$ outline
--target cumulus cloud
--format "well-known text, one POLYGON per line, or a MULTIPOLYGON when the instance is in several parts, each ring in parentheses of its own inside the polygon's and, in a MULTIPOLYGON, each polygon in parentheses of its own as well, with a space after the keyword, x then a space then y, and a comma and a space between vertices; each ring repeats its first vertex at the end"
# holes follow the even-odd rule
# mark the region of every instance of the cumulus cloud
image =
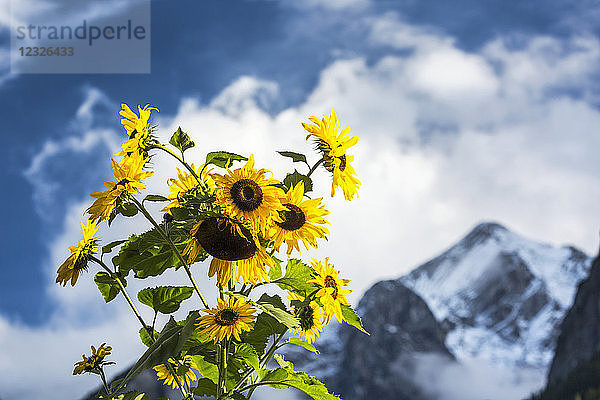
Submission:
MULTIPOLYGON (((332 224, 330 240, 310 254, 318 257, 328 255, 352 282, 354 303, 374 281, 401 275, 454 242, 472 226, 483 219, 495 219, 525 235, 557 244, 572 243, 590 252, 595 251, 599 210, 595 201, 600 195, 599 161, 592 151, 600 147, 600 113, 583 97, 574 98, 567 89, 584 90, 600 60, 598 40, 589 38, 574 38, 564 42, 549 38, 532 38, 513 49, 499 38, 475 54, 457 48, 451 38, 405 25, 392 15, 372 20, 371 44, 383 48, 411 48, 405 55, 392 52, 372 63, 361 57, 335 61, 321 72, 318 84, 302 103, 273 115, 264 111, 265 104, 279 95, 277 83, 241 76, 206 105, 193 98, 183 100, 177 112, 157 114, 162 142, 180 125, 198 145, 185 156, 199 163, 207 151, 226 150, 256 156, 258 166, 273 168, 276 178, 283 178, 283 172, 297 166, 278 156, 274 150, 293 150, 307 153, 312 162, 317 159, 299 123, 311 115, 321 115, 335 108, 344 125, 350 125, 360 141, 353 149, 356 169, 363 183, 359 198, 348 203, 339 198, 329 199, 330 178, 324 170, 315 174, 316 192, 324 194, 332 224)), ((49 248, 48 291, 57 308, 48 327, 32 330, 0 319, 0 341, 7 350, 0 364, 0 387, 15 387, 9 398, 32 399, 38 395, 22 380, 28 363, 35 363, 41 353, 49 375, 43 390, 61 387, 73 398, 82 389, 62 366, 70 366, 91 343, 110 341, 121 360, 131 360, 139 347, 133 320, 118 300, 105 307, 88 273, 75 288, 58 288, 53 282, 56 267, 66 255, 66 247, 80 239, 79 221, 90 198, 73 200, 64 221, 64 232, 53 240, 49 248), (12 350, 9 344, 26 334, 37 344, 12 350), (63 369, 51 368, 53 358, 63 369), (65 349, 64 338, 75 340, 65 349)), ((97 129, 92 121, 86 131, 59 142, 49 141, 34 159, 28 172, 39 203, 52 196, 53 179, 31 179, 70 152, 86 154, 87 159, 99 158, 109 174, 108 158, 120 141, 119 134, 97 129)), ((148 180, 150 191, 166 193, 166 177, 174 172, 176 164, 162 155, 153 158, 154 166, 162 171, 148 180)), ((111 231, 101 230, 100 235, 106 243, 133 226, 141 230, 147 227, 137 216, 135 221, 117 221, 111 231)), ((91 91, 75 118, 91 120, 93 105, 106 100, 98 91, 91 91)), ((185 275, 173 272, 164 279, 185 283, 185 275)), ((450 383, 459 371, 452 369, 445 375, 450 383)), ((131 283, 131 293, 149 282, 131 283)), ((201 276, 206 264, 193 268, 201 276)), ((543 374, 531 379, 540 385, 543 374)), ((87 175, 86 165, 82 164, 81 175, 87 175)), ((479 368, 467 366, 474 373, 479 368)))

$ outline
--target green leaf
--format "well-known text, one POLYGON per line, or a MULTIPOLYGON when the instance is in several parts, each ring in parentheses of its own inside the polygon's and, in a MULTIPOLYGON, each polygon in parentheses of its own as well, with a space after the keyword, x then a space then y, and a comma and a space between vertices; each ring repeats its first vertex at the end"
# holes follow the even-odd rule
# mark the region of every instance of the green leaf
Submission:
POLYGON ((283 289, 299 294, 304 297, 306 297, 318 288, 315 284, 309 281, 313 279, 311 267, 303 263, 297 259, 289 259, 286 268, 285 275, 281 278, 270 281, 276 284, 283 289))
POLYGON ((283 388, 292 387, 301 391, 316 400, 341 400, 338 396, 329 393, 324 384, 319 381, 314 377, 302 372, 294 372, 292 363, 284 360, 283 356, 279 355, 275 355, 276 361, 280 364, 280 368, 270 371, 262 377, 260 381, 271 387, 278 388, 283 388), (285 376, 281 371, 285 371, 285 376))
POLYGON ((236 346, 235 351, 233 355, 233 358, 243 362, 252 367, 257 372, 260 368, 259 363, 259 359, 258 355, 256 351, 249 343, 243 343, 236 346))
POLYGON ((183 348, 189 339, 195 332, 197 329, 197 320, 200 316, 198 311, 191 311, 186 319, 183 324, 183 326, 178 342, 176 346, 176 352, 180 352, 183 348))
POLYGON ((261 381, 271 381, 282 380, 286 378, 287 378, 288 374, 287 370, 283 368, 278 368, 270 370, 266 369, 263 369, 259 371, 259 377, 261 381))
POLYGON ((137 207, 134 203, 124 203, 119 206, 119 210, 122 215, 126 217, 130 217, 135 216, 138 212, 139 211, 137 207))
POLYGON ((173 134, 169 141, 169 143, 178 149, 183 153, 188 149, 194 147, 195 143, 191 140, 188 134, 181 129, 181 127, 178 127, 177 131, 173 134))
MULTIPOLYGON (((119 266, 119 270, 122 275, 126 277, 130 270, 134 270, 136 278, 145 278, 162 274, 168 268, 174 267, 176 268, 182 265, 177 255, 172 249, 169 243, 154 229, 153 229, 141 235, 132 235, 128 240, 121 248, 117 256, 112 259, 114 265, 119 266)), ((178 230, 172 229, 168 232, 175 244, 181 242, 183 238, 178 230)), ((186 244, 177 244, 181 252, 186 244)))
POLYGON ((119 396, 111 398, 114 400, 150 400, 150 398, 146 394, 138 392, 137 390, 133 390, 135 391, 130 391, 119 395, 119 396))
POLYGON ((284 333, 287 329, 285 325, 277 321, 278 320, 266 313, 260 313, 255 322, 253 330, 242 334, 242 341, 251 345, 256 350, 257 354, 262 355, 265 350, 267 341, 270 336, 284 333))
POLYGON ((287 311, 285 306, 278 295, 272 296, 266 295, 268 294, 263 294, 260 299, 256 302, 249 301, 251 304, 258 308, 262 311, 267 313, 272 316, 277 320, 289 328, 293 329, 299 327, 299 320, 294 316, 287 311))
MULTIPOLYGON (((108 273, 104 272, 98 272, 94 277, 94 282, 95 282, 105 301, 107 303, 114 299, 120 292, 120 288, 116 280, 111 277, 108 273)), ((126 282, 124 278, 121 278, 124 286, 126 286, 126 282)))
POLYGON ((283 183, 287 190, 293 187, 302 180, 304 183, 304 192, 305 194, 312 191, 313 187, 311 178, 305 175, 301 174, 296 170, 291 174, 288 173, 283 182, 283 183))
POLYGON ((308 166, 307 160, 305 155, 298 153, 287 151, 278 151, 279 154, 285 157, 287 157, 292 158, 293 162, 303 162, 307 164, 308 166))
POLYGON ((102 254, 110 253, 114 247, 115 247, 127 241, 128 240, 119 240, 108 243, 108 244, 103 246, 102 249, 102 254))
POLYGON ((168 314, 172 313, 178 310, 182 302, 192 296, 193 291, 193 287, 163 286, 152 288, 146 288, 140 291, 137 296, 140 302, 152 308, 157 312, 168 314))
POLYGON ((275 262, 275 266, 271 267, 268 274, 270 281, 273 281, 278 279, 283 275, 282 272, 281 263, 282 261, 273 256, 271 257, 275 262))
POLYGON ((288 371, 288 376, 284 381, 284 385, 295 388, 301 391, 316 400, 340 400, 339 396, 329 393, 325 385, 314 377, 302 372, 288 371))
POLYGON ((341 304, 342 316, 346 323, 352 326, 369 335, 371 335, 363 328, 361 319, 351 307, 347 305, 341 304))
POLYGON ((222 168, 229 168, 233 163, 233 161, 246 161, 249 159, 238 154, 222 151, 217 152, 211 152, 207 154, 206 159, 206 164, 212 164, 222 168))
POLYGON ((172 316, 159 335, 157 339, 146 351, 129 371, 124 379, 124 383, 128 382, 144 370, 165 363, 168 358, 175 355, 178 342, 182 327, 176 323, 172 316))
POLYGON ((230 395, 232 396, 227 396, 221 398, 224 400, 246 400, 246 397, 242 394, 236 391, 235 391, 230 395))
POLYGON ((293 336, 289 338, 288 343, 300 346, 316 354, 319 354, 319 351, 310 343, 293 336))
POLYGON ((153 334, 154 338, 152 340, 147 330, 144 328, 140 328, 139 333, 140 338, 143 344, 147 346, 148 347, 150 347, 154 341, 158 338, 159 334, 154 328, 153 330, 153 334))
POLYGON ((154 195, 150 194, 152 195, 147 195, 143 200, 143 202, 147 201, 154 202, 160 202, 171 201, 168 198, 160 195, 154 195))
POLYGON ((284 381, 289 375, 287 370, 283 368, 277 368, 272 370, 266 370, 264 369, 259 372, 260 382, 263 382, 269 386, 275 388, 282 389, 289 387, 286 385, 271 383, 266 382, 275 382, 284 381))
POLYGON ((217 385, 218 382, 218 376, 219 374, 217 365, 206 360, 205 356, 199 355, 193 355, 192 358, 197 367, 198 370, 203 377, 207 378, 217 385))
POLYGON ((199 379, 195 388, 192 388, 192 393, 197 396, 211 396, 216 397, 217 391, 217 386, 214 382, 207 378, 199 379))

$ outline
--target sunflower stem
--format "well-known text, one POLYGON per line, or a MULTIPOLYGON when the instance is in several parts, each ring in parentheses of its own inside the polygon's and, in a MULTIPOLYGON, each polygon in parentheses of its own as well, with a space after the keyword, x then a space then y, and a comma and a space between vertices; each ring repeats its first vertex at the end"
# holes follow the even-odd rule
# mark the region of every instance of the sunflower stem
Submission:
POLYGON ((322 158, 314 164, 312 168, 310 168, 309 173, 308 171, 307 177, 310 177, 312 174, 316 169, 316 168, 324 162, 324 158, 322 158))
POLYGON ((134 313, 144 329, 146 330, 150 337, 152 341, 154 341, 154 337, 153 333, 143 319, 132 300, 128 294, 123 283, 118 275, 110 270, 106 264, 102 261, 94 256, 91 256, 90 259, 98 264, 108 273, 110 277, 116 281, 118 285, 120 290, 134 313))
POLYGON ((201 293, 198 286, 193 277, 189 266, 174 243, 171 239, 162 228, 154 219, 144 206, 133 196, 130 196, 131 199, 146 218, 157 230, 161 235, 169 244, 173 251, 175 252, 183 266, 194 288, 205 308, 209 308, 208 304, 201 293))
MULTIPOLYGON (((167 368, 173 377, 178 387, 182 393, 184 397, 184 399, 188 397, 188 395, 184 388, 179 381, 179 377, 180 376, 176 375, 175 371, 172 366, 172 364, 171 366, 168 360, 167 361, 164 365, 166 365, 167 368)), ((182 380, 183 382, 183 377, 182 380)))
MULTIPOLYGON (((261 368, 264 368, 273 356, 278 347, 277 346, 278 344, 287 332, 287 328, 286 331, 278 335, 278 337, 276 338, 266 354, 259 361, 260 364, 262 364, 261 368)), ((245 387, 239 390, 242 392, 245 390, 250 389, 245 398, 250 399, 251 396, 256 387, 260 386, 262 384, 267 384, 265 383, 258 382, 253 384, 245 386, 245 387)), ((247 380, 241 379, 240 384, 244 383, 247 380)))
POLYGON ((222 393, 226 393, 227 389, 226 390, 227 368, 228 349, 229 347, 229 340, 225 339, 222 346, 223 355, 222 356, 222 393))
POLYGON ((101 379, 105 390, 107 395, 111 395, 110 390, 107 383, 105 374, 102 367, 100 367, 100 371, 99 369, 101 379))

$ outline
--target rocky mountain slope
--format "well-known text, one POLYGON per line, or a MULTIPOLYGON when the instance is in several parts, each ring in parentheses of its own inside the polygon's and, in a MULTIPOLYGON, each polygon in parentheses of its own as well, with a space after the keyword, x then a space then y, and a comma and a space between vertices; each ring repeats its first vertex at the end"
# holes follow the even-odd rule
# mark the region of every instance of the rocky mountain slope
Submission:
POLYGON ((580 284, 572 306, 566 315, 561 326, 561 332, 557 343, 555 355, 548 376, 548 382, 552 383, 562 378, 562 379, 582 362, 588 361, 594 354, 600 352, 600 255, 593 263, 589 277, 580 284))

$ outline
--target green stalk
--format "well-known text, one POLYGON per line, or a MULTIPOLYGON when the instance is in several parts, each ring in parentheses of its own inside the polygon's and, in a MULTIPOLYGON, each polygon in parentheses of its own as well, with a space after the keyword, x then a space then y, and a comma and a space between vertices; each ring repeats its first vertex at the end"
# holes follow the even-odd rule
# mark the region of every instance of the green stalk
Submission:
POLYGON ((135 203, 138 208, 142 213, 152 224, 166 241, 167 241, 172 249, 176 254, 183 266, 196 292, 200 298, 205 308, 209 308, 208 304, 201 293, 199 288, 193 277, 189 266, 179 251, 174 243, 168 235, 164 231, 142 204, 134 197, 130 195, 130 199, 135 203))
POLYGON ((316 169, 316 168, 324 162, 324 158, 322 158, 318 161, 317 161, 309 171, 307 175, 307 177, 310 177, 312 174, 316 169))
POLYGON ((100 376, 103 383, 103 385, 107 395, 110 395, 110 390, 107 383, 105 374, 102 367, 100 367, 100 376))
POLYGON ((154 342, 154 336, 152 331, 150 331, 150 327, 146 324, 127 292, 119 276, 110 270, 106 265, 106 264, 99 259, 93 256, 92 255, 90 259, 98 264, 108 273, 110 277, 116 281, 122 294, 124 296, 130 307, 141 324, 147 332, 152 340, 154 342))
MULTIPOLYGON (((253 384, 246 387, 242 390, 240 389, 252 374, 254 371, 250 368, 241 378, 233 389, 226 394, 231 395, 234 391, 239 390, 240 392, 249 388, 252 386, 251 390, 247 396, 247 399, 249 399, 254 389, 254 386, 257 386, 257 384, 253 384)), ((264 367, 272 357, 276 349, 276 347, 279 342, 287 332, 287 331, 279 335, 269 349, 265 356, 260 359, 259 363, 263 364, 262 367, 264 367)))

